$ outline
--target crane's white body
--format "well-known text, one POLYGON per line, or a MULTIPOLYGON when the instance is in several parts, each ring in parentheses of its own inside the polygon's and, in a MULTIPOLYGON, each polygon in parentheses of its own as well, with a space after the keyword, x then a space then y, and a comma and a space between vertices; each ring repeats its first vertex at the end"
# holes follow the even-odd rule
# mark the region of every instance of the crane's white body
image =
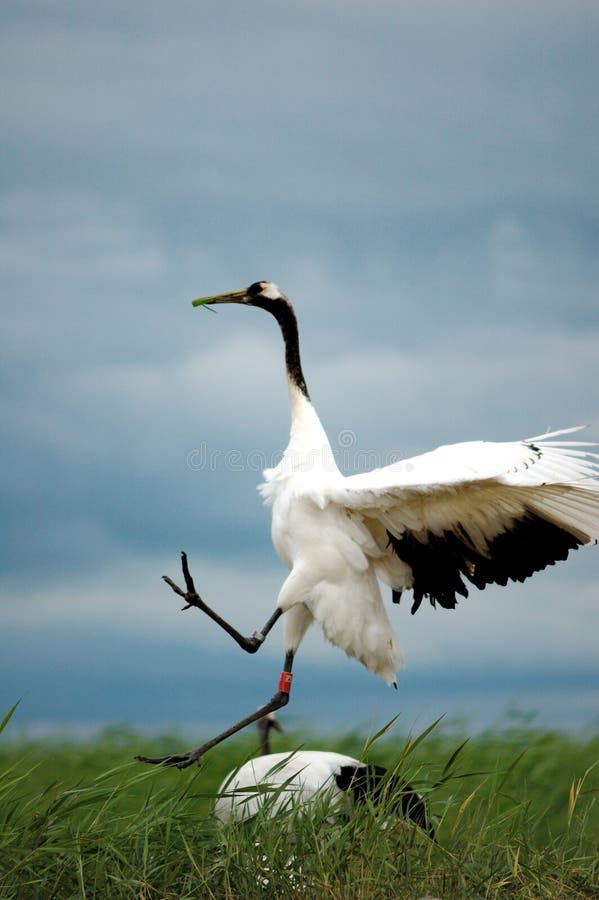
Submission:
POLYGON ((290 442, 279 466, 264 473, 265 483, 259 487, 266 503, 272 506, 272 537, 275 548, 290 572, 278 596, 278 605, 285 613, 285 647, 295 652, 311 622, 316 621, 327 639, 390 684, 395 683, 395 672, 403 658, 382 599, 378 578, 399 591, 413 586, 413 569, 395 553, 389 542, 389 533, 399 537, 408 533, 417 543, 454 534, 478 560, 492 557, 492 541, 533 515, 573 535, 583 545, 599 538, 599 468, 596 457, 583 442, 549 440, 568 432, 562 431, 518 442, 494 443, 478 441, 439 447, 434 451, 363 474, 346 477, 338 470, 328 438, 309 399, 289 380, 292 421, 290 442))
POLYGON ((242 821, 255 816, 264 806, 271 816, 300 809, 309 809, 311 803, 320 801, 329 805, 332 812, 347 810, 351 801, 346 793, 338 787, 335 778, 344 766, 353 767, 363 767, 363 763, 351 757, 339 753, 323 751, 295 751, 269 754, 252 759, 228 775, 220 786, 214 811, 217 818, 223 822, 233 820, 242 821))
POLYGON ((326 638, 390 684, 395 681, 395 672, 402 659, 383 601, 376 571, 370 560, 380 555, 373 539, 367 529, 340 504, 328 502, 330 491, 341 488, 344 479, 337 466, 326 434, 310 401, 291 382, 289 386, 292 415, 291 438, 282 460, 277 467, 264 473, 266 481, 261 490, 266 502, 272 505, 272 537, 275 548, 290 572, 279 594, 278 605, 284 611, 285 649, 296 650, 310 624, 315 620, 320 626, 326 638))

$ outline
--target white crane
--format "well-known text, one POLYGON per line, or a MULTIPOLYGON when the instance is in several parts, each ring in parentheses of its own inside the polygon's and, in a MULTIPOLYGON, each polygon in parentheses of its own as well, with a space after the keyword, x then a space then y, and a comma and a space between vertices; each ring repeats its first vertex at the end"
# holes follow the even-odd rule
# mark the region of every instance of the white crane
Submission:
POLYGON ((270 753, 269 732, 271 728, 283 731, 272 713, 258 721, 261 749, 261 756, 251 759, 227 775, 220 786, 214 809, 216 817, 223 823, 250 819, 260 811, 272 817, 287 813, 310 813, 317 803, 325 803, 331 819, 338 815, 345 816, 356 806, 369 802, 373 807, 381 806, 385 813, 393 813, 413 821, 433 838, 434 830, 429 820, 424 800, 411 785, 385 768, 336 752, 317 750, 303 750, 270 753))
POLYGON ((426 597, 431 604, 454 609, 458 595, 467 596, 466 581, 481 589, 492 583, 504 585, 511 579, 519 582, 556 561, 566 559, 570 550, 599 538, 599 454, 589 451, 589 442, 554 440, 579 429, 568 429, 520 441, 496 443, 478 441, 442 446, 431 452, 347 478, 338 470, 328 438, 310 399, 301 366, 297 322, 291 302, 273 282, 260 281, 245 289, 192 301, 195 307, 234 303, 266 310, 276 318, 283 335, 291 414, 291 438, 279 465, 266 471, 260 490, 266 503, 272 507, 272 539, 277 552, 289 571, 278 596, 275 611, 261 630, 245 638, 201 599, 190 575, 185 554, 181 554, 186 591, 164 577, 173 590, 222 626, 246 652, 256 653, 277 620, 284 614, 285 659, 278 690, 267 704, 200 747, 186 753, 139 760, 184 768, 201 758, 203 753, 250 723, 288 703, 293 659, 308 627, 316 621, 327 639, 392 686, 402 657, 382 599, 379 579, 391 586, 395 603, 406 588, 413 591, 412 614, 426 597))

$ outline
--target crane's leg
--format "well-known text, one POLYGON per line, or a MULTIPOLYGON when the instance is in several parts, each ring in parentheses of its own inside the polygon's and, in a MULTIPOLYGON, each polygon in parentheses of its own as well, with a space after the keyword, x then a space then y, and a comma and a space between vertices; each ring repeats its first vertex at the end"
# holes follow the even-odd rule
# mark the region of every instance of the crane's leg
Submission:
POLYGON ((282 614, 282 612, 278 607, 265 624, 261 631, 255 633, 250 637, 244 636, 205 603, 196 591, 193 580, 189 571, 186 552, 182 552, 181 556, 182 568, 187 590, 183 591, 167 576, 163 576, 163 580, 170 586, 173 591, 184 599, 186 603, 184 610, 194 607, 199 609, 205 613, 231 636, 243 650, 253 654, 259 649, 270 631, 282 614))
POLYGON ((294 657, 293 651, 287 651, 284 663, 284 669, 281 673, 278 690, 268 702, 253 713, 238 722, 212 739, 195 749, 181 754, 175 754, 158 757, 135 756, 136 760, 150 764, 176 767, 180 769, 184 769, 196 762, 200 765, 203 754, 215 746, 262 717, 288 704, 292 677, 291 671, 294 657))

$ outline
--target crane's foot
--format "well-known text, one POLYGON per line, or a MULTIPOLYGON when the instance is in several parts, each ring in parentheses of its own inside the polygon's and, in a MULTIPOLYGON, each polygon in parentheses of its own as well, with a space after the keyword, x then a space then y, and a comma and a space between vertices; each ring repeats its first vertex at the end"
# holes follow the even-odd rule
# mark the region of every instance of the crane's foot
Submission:
POLYGON ((203 605, 201 598, 197 592, 191 575, 189 571, 187 556, 184 550, 181 554, 181 561, 183 574, 186 586, 186 591, 184 591, 173 581, 167 575, 162 576, 163 580, 169 585, 174 592, 185 600, 186 606, 182 609, 187 609, 194 606, 201 609, 203 605))
POLYGON ((271 629, 283 612, 277 607, 272 615, 265 624, 261 631, 256 631, 249 637, 244 636, 205 603, 197 592, 189 570, 186 552, 181 552, 182 571, 185 580, 186 590, 181 589, 170 577, 163 575, 163 579, 173 591, 184 600, 186 605, 181 609, 185 610, 194 607, 203 612, 229 634, 244 651, 251 654, 256 653, 260 648, 271 629))
POLYGON ((150 757, 139 755, 135 757, 136 760, 147 764, 178 768, 182 770, 196 763, 200 765, 204 753, 249 725, 286 705, 289 701, 289 695, 292 680, 291 667, 293 659, 293 654, 290 650, 286 655, 286 666, 280 677, 279 684, 279 689, 269 702, 225 731, 196 749, 182 754, 173 754, 160 757, 150 757))
POLYGON ((187 768, 195 763, 201 767, 202 759, 199 749, 182 754, 178 754, 159 757, 149 757, 141 755, 136 756, 135 760, 154 765, 161 765, 167 767, 175 767, 181 770, 187 768))

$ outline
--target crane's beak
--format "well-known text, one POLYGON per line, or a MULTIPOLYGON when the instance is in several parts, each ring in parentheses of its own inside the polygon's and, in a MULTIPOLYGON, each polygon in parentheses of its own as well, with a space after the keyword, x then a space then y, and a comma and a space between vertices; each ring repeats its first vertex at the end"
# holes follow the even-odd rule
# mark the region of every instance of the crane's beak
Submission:
POLYGON ((192 306, 196 307, 203 306, 209 306, 224 303, 236 303, 245 304, 249 302, 246 288, 242 290, 202 298, 194 299, 192 302, 192 306))

